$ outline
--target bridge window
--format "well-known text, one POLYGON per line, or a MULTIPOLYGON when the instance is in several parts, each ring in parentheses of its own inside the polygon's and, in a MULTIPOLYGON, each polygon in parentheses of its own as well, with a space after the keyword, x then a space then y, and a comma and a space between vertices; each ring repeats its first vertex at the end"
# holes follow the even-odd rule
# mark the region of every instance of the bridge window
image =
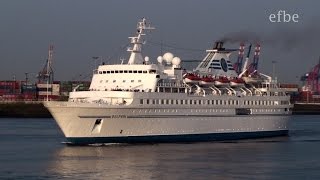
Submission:
POLYGON ((133 73, 137 73, 136 69, 134 72, 133 70, 133 73))
POLYGON ((138 71, 138 73, 142 73, 142 71, 138 71))
POLYGON ((132 73, 132 70, 129 70, 129 73, 132 73))
POLYGON ((143 71, 143 73, 147 73, 147 71, 143 71))
POLYGON ((110 74, 110 71, 106 71, 107 74, 110 74))
POLYGON ((106 71, 103 71, 103 74, 106 74, 106 71))
POLYGON ((123 83, 127 82, 125 81, 127 80, 123 80, 123 83))
POLYGON ((131 80, 131 82, 134 82, 134 80, 131 80))
POLYGON ((120 70, 119 73, 123 73, 123 70, 120 70))
POLYGON ((115 73, 118 73, 118 70, 116 70, 115 73))
POLYGON ((124 73, 128 73, 128 71, 126 70, 124 70, 124 73))
POLYGON ((113 83, 117 82, 115 81, 117 80, 113 80, 113 83))
POLYGON ((141 80, 138 80, 138 82, 141 82, 141 80))

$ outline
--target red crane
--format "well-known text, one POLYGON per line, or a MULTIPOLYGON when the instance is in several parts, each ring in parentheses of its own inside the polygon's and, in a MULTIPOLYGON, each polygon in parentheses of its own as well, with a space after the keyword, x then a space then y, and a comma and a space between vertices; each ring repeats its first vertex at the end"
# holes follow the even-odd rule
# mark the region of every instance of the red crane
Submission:
POLYGON ((314 93, 315 92, 318 94, 320 94, 319 91, 320 90, 319 85, 319 77, 320 73, 319 75, 320 67, 320 58, 319 56, 319 61, 317 65, 314 66, 310 72, 305 76, 307 76, 306 80, 307 78, 307 86, 311 91, 312 92, 314 93))
POLYGON ((239 53, 237 61, 234 65, 234 68, 237 73, 240 74, 242 70, 242 66, 244 54, 244 50, 245 46, 244 43, 240 43, 239 53))
POLYGON ((258 70, 258 65, 260 53, 260 48, 261 50, 260 44, 257 43, 255 49, 253 60, 254 61, 250 64, 248 69, 248 73, 251 74, 258 70))

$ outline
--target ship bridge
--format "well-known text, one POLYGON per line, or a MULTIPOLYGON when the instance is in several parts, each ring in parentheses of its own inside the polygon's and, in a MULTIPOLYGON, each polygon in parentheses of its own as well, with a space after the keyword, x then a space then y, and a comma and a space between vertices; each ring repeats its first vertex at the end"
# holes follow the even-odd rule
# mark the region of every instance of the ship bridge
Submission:
POLYGON ((157 82, 160 77, 159 72, 157 65, 153 64, 147 65, 134 64, 128 65, 118 64, 120 65, 104 65, 100 66, 94 73, 90 87, 90 90, 95 91, 112 91, 116 90, 121 91, 133 91, 150 92, 154 92, 156 87, 157 82))

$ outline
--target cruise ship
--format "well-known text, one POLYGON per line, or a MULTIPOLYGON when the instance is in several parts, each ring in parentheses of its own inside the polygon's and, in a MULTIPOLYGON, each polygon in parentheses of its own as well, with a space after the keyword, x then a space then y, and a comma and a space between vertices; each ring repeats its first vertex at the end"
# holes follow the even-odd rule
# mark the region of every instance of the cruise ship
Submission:
POLYGON ((236 72, 228 56, 235 50, 223 48, 223 42, 217 42, 212 49, 206 51, 207 53, 202 62, 193 70, 188 71, 182 67, 181 59, 168 52, 158 57, 155 62, 151 62, 149 56, 142 56, 142 48, 145 43, 144 36, 155 28, 144 18, 138 22, 135 36, 129 38, 132 45, 127 50, 131 54, 127 63, 108 65, 102 64, 94 71, 89 91, 79 91, 75 88, 70 94, 68 102, 50 101, 43 102, 52 115, 65 136, 68 143, 76 145, 114 143, 149 143, 214 141, 279 136, 288 134, 288 123, 290 118, 292 105, 288 94, 273 83, 271 77, 255 71, 256 77, 249 75, 245 76, 246 69, 245 65, 241 74, 236 72))

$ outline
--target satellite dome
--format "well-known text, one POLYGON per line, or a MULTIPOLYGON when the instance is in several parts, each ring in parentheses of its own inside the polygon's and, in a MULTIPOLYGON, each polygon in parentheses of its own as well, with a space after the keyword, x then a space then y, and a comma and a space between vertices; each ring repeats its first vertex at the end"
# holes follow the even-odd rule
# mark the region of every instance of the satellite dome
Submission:
POLYGON ((172 60, 172 64, 177 66, 180 65, 181 61, 182 60, 178 57, 174 57, 172 60))
POLYGON ((158 63, 162 63, 163 59, 163 57, 162 56, 158 56, 157 59, 158 63))
POLYGON ((146 55, 144 59, 147 63, 149 61, 149 57, 147 56, 146 55))
POLYGON ((172 53, 168 52, 163 55, 163 59, 168 63, 166 64, 171 64, 173 57, 174 57, 172 53))

